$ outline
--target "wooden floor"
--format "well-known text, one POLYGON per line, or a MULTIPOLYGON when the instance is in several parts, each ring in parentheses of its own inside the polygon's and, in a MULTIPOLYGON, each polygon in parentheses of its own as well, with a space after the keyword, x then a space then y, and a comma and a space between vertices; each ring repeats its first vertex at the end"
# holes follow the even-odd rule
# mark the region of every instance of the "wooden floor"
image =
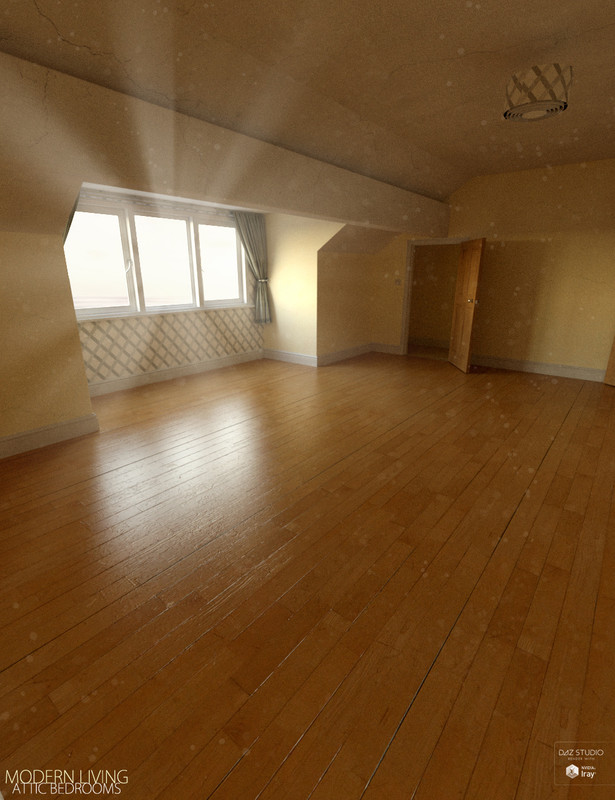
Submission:
POLYGON ((465 376, 444 362, 375 354, 316 369, 266 360, 93 399, 102 432, 0 462, 1 642, 0 669, 0 784, 6 800, 15 793, 8 779, 40 768, 115 773, 122 797, 215 800, 402 800, 615 798, 615 786, 597 786, 598 779, 615 781, 615 389, 591 382, 483 370, 465 376), (566 779, 564 762, 555 767, 556 742, 607 743, 594 785, 566 779))

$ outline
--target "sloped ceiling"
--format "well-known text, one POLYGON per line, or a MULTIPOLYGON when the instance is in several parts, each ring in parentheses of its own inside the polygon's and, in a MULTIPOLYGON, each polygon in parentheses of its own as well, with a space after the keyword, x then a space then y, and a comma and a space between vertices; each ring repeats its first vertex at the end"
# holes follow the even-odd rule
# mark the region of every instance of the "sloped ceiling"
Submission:
POLYGON ((0 14, 0 50, 388 183, 441 200, 475 175, 615 157, 615 4, 601 0, 434 0, 430 3, 413 0, 210 0, 6 0, 0 14), (512 72, 550 61, 574 66, 569 110, 556 117, 539 122, 514 123, 503 119, 506 86, 512 72))

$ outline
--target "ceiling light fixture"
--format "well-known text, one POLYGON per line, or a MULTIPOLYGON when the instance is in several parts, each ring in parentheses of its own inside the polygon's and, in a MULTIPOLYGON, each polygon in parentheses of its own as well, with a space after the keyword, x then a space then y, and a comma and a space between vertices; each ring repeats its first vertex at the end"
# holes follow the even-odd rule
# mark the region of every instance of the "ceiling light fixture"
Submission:
POLYGON ((568 107, 568 94, 572 79, 572 67, 561 67, 558 63, 534 66, 523 72, 514 74, 510 80, 506 92, 508 107, 503 116, 507 119, 517 121, 536 121, 560 113, 568 107))

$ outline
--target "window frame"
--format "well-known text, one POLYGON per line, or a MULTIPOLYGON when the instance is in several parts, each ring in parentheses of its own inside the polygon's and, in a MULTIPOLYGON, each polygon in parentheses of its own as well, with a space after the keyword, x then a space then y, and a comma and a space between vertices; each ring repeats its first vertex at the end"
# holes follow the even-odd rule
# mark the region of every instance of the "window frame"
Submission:
POLYGON ((65 240, 68 236, 75 212, 84 212, 98 214, 103 214, 118 218, 120 238, 124 260, 124 271, 126 279, 127 293, 129 302, 128 306, 94 306, 87 308, 74 308, 78 319, 122 316, 130 315, 136 313, 138 308, 137 302, 136 285, 134 278, 134 262, 132 256, 131 242, 129 237, 125 209, 121 208, 115 208, 103 203, 91 202, 83 205, 79 204, 75 209, 70 221, 65 240))
POLYGON ((135 262, 135 276, 139 306, 146 313, 160 313, 171 310, 175 311, 190 310, 198 306, 198 297, 195 276, 195 262, 193 248, 193 244, 190 233, 190 219, 188 215, 176 214, 167 211, 149 210, 138 210, 128 214, 128 221, 135 262), (187 303, 156 305, 147 305, 143 283, 143 276, 136 223, 136 216, 178 220, 185 223, 187 244, 188 266, 192 303, 187 303))
POLYGON ((202 308, 217 308, 234 307, 238 305, 248 305, 247 300, 246 266, 244 250, 237 227, 234 223, 224 225, 222 221, 208 223, 221 227, 232 227, 235 233, 239 297, 244 299, 242 303, 234 299, 205 300, 204 287, 204 266, 201 260, 200 238, 198 229, 200 224, 208 224, 199 219, 193 219, 191 222, 193 226, 192 238, 195 249, 195 260, 197 271, 197 280, 202 308))
POLYGON ((108 188, 83 188, 67 228, 66 239, 70 233, 70 228, 75 212, 103 213, 118 217, 129 302, 130 306, 75 308, 77 319, 81 320, 170 313, 221 308, 248 307, 245 255, 231 211, 223 208, 157 195, 130 192, 108 188), (148 306, 145 301, 135 219, 137 215, 181 220, 186 223, 189 269, 193 303, 148 306), (219 300, 205 300, 198 228, 200 224, 234 228, 237 253, 238 297, 219 300))

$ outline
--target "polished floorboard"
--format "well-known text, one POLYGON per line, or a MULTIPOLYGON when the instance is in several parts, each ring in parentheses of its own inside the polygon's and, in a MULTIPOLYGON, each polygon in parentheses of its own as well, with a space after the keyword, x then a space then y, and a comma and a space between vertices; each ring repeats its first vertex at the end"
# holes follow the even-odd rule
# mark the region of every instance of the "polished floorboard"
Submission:
POLYGON ((264 360, 92 399, 101 432, 0 461, 0 790, 15 797, 12 779, 38 769, 107 773, 105 787, 133 800, 273 800, 513 800, 614 799, 615 793, 615 727, 615 388, 590 382, 484 369, 464 375, 444 361, 372 354, 318 369, 264 360), (557 759, 561 742, 605 743, 595 780, 569 779, 557 759))

